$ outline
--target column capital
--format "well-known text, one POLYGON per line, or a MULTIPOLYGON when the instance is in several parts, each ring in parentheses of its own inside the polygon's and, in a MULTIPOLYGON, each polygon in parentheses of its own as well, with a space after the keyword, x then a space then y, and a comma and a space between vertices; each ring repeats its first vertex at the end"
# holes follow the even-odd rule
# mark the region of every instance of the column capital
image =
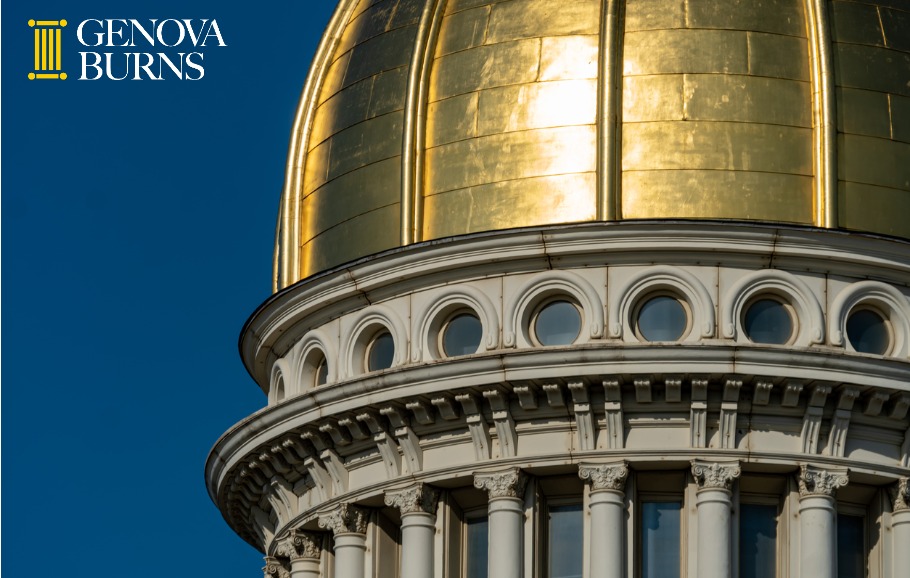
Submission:
POLYGON ((527 476, 522 472, 520 468, 515 467, 504 470, 491 472, 474 472, 474 487, 487 491, 490 499, 505 498, 523 498, 524 491, 527 481, 527 476))
POLYGON ((692 473, 698 487, 698 491, 719 489, 729 491, 731 490, 733 481, 739 477, 741 472, 738 461, 726 462, 711 462, 699 460, 691 460, 692 473))
POLYGON ((897 482, 888 489, 891 496, 893 511, 898 512, 906 511, 910 510, 910 478, 905 477, 903 478, 899 478, 897 482))
POLYGON ((264 578, 290 578, 290 572, 279 559, 271 556, 265 556, 264 559, 265 565, 262 569, 264 574, 264 578))
POLYGON ((590 482, 592 491, 612 490, 622 492, 628 475, 628 467, 626 461, 596 464, 590 463, 583 463, 579 464, 578 476, 582 479, 590 482))
POLYGON ((804 464, 800 468, 799 485, 799 489, 800 497, 819 496, 824 496, 833 497, 837 489, 846 485, 849 480, 847 470, 843 468, 827 469, 817 467, 804 464))
POLYGON ((319 560, 321 556, 323 541, 323 537, 322 533, 316 532, 308 532, 296 529, 291 531, 290 535, 279 543, 276 553, 280 556, 289 558, 292 561, 299 559, 306 559, 319 560))
POLYGON ((350 533, 365 534, 369 516, 367 511, 351 504, 345 503, 341 503, 335 509, 319 514, 319 527, 330 529, 336 535, 350 533))
POLYGON ((414 513, 420 513, 435 514, 439 495, 438 491, 430 486, 420 482, 406 488, 399 490, 389 491, 385 493, 384 501, 387 506, 395 507, 399 509, 402 515, 414 513))

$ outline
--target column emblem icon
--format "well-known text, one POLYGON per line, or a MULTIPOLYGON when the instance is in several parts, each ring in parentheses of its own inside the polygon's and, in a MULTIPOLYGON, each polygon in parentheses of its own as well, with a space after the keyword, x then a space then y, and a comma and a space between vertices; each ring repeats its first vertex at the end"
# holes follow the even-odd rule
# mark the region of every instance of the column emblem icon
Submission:
POLYGON ((67 74, 62 69, 61 59, 62 53, 61 40, 62 30, 67 24, 67 20, 29 20, 28 24, 34 31, 34 70, 28 74, 29 80, 66 80, 67 74))

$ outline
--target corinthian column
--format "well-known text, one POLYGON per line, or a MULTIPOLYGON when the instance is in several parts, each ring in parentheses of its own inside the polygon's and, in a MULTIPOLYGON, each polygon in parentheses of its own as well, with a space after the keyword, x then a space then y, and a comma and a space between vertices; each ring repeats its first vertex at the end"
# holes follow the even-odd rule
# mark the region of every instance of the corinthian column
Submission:
POLYGON ((282 561, 277 558, 270 556, 265 556, 264 558, 265 566, 261 569, 263 570, 264 578, 289 578, 289 571, 282 561))
POLYGON ((474 486, 487 491, 489 496, 488 511, 489 522, 488 563, 488 575, 492 578, 522 578, 522 542, 523 496, 527 478, 518 467, 501 471, 474 474, 474 486))
POLYGON ((901 478, 896 485, 891 488, 892 502, 893 506, 891 520, 893 536, 893 576, 905 575, 910 569, 910 478, 901 478))
POLYGON ((802 465, 799 481, 800 502, 799 506, 800 526, 800 578, 836 578, 836 514, 835 493, 837 488, 844 486, 848 483, 847 471, 816 468, 812 466, 802 465))
POLYGON ((320 578, 320 562, 323 540, 323 534, 316 532, 307 532, 300 530, 293 530, 288 538, 281 543, 278 549, 278 554, 290 560, 290 569, 289 574, 290 578, 320 578))
POLYGON ((625 575, 623 570, 624 516, 624 486, 629 471, 625 461, 602 464, 579 464, 579 477, 590 482, 590 513, 591 517, 589 545, 590 557, 590 578, 620 578, 625 575))
POLYGON ((733 481, 740 476, 739 462, 708 462, 692 460, 692 473, 697 485, 696 501, 698 525, 697 566, 699 578, 728 578, 732 575, 731 528, 732 498, 731 488, 733 481))
POLYGON ((385 493, 385 505, 399 508, 401 515, 401 537, 402 541, 401 564, 401 578, 430 578, 433 574, 435 525, 436 521, 436 509, 438 498, 438 492, 429 486, 419 483, 402 490, 385 493))
POLYGON ((319 523, 320 527, 332 529, 334 536, 335 570, 335 578, 365 578, 366 531, 368 519, 368 515, 366 511, 353 505, 342 503, 332 510, 319 516, 319 523))

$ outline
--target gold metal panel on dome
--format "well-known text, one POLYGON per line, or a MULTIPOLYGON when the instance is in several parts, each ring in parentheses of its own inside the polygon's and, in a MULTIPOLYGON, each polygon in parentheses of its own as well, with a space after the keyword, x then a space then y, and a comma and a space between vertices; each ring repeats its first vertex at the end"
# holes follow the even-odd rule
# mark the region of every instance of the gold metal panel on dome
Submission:
POLYGON ((910 12, 892 0, 764 0, 760 2, 703 0, 344 0, 333 18, 304 91, 293 135, 282 205, 280 255, 282 285, 344 261, 405 243, 489 229, 612 218, 721 218, 781 221, 865 230, 910 237, 910 220, 906 219, 910 182, 906 169, 910 143, 910 12))
POLYGON ((542 38, 540 67, 538 80, 543 81, 581 79, 597 79, 599 36, 565 36, 565 37, 542 38))
POLYGON ((623 105, 623 118, 626 123, 668 120, 704 120, 760 123, 806 127, 811 127, 811 112, 805 105, 811 99, 809 83, 772 78, 738 75, 662 74, 664 75, 632 76, 624 78, 623 105))
POLYGON ((652 219, 666 217, 667 206, 672 206, 675 216, 681 218, 698 218, 710 214, 713 218, 761 220, 803 223, 811 221, 813 213, 812 200, 812 176, 806 176, 744 171, 664 170, 628 171, 623 173, 623 216, 630 219, 652 219))
POLYGON ((521 215, 527 226, 593 220, 595 203, 595 174, 592 172, 510 180, 464 188, 434 195, 426 199, 426 218, 424 222, 424 234, 425 238, 447 236, 481 231, 510 228, 514 226, 515 214, 521 215))
POLYGON ((897 9, 893 2, 871 1, 861 4, 839 1, 831 2, 831 18, 838 118, 838 195, 840 203, 839 220, 843 227, 910 237, 910 169, 910 29, 910 12, 897 9))
POLYGON ((894 140, 903 142, 910 143, 910 98, 893 95, 889 95, 891 126, 891 135, 894 140))
POLYGON ((596 116, 596 84, 594 80, 570 80, 566 81, 542 82, 513 86, 501 87, 479 92, 477 127, 478 136, 534 129, 594 124, 596 116))
POLYGON ((599 29, 599 12, 601 5, 600 0, 561 0, 557 3, 550 0, 513 0, 493 4, 488 29, 487 42, 491 44, 524 38, 542 38, 558 36, 587 35, 597 34, 599 29))
POLYGON ((408 68, 423 0, 387 0, 377 3, 359 3, 339 37, 319 94, 309 130, 308 151, 299 194, 300 217, 299 260, 301 274, 308 275, 328 266, 362 255, 366 247, 391 247, 390 234, 376 231, 365 235, 360 228, 365 223, 384 230, 399 227, 399 216, 389 217, 400 203, 402 131, 408 68))
POLYGON ((813 196, 813 138, 812 99, 802 3, 796 0, 755 3, 682 2, 669 4, 647 0, 627 0, 623 59, 621 150, 621 212, 623 218, 736 218, 811 223, 814 219, 813 196), (768 66, 756 54, 771 55, 788 63, 768 66))
POLYGON ((324 231, 301 247, 302 270, 314 273, 363 256, 364 247, 370 247, 375 252, 397 247, 400 209, 397 203, 358 216, 324 231))
POLYGON ((839 143, 840 159, 838 164, 841 179, 845 181, 883 186, 904 190, 910 197, 910 144, 878 138, 846 134, 840 136, 839 143))
POLYGON ((429 93, 429 101, 433 102, 453 96, 493 87, 533 82, 537 79, 540 56, 540 42, 536 40, 522 40, 500 44, 480 46, 441 57, 434 64, 429 93))
MULTIPOLYGON (((593 126, 580 126, 542 129, 499 134, 460 141, 430 149, 427 155, 427 196, 446 191, 502 181, 539 176, 592 172, 595 168, 595 131, 593 126), (501 157, 504 152, 508 154, 508 162, 504 162, 501 157)), ((519 221, 525 216, 514 213, 510 218, 519 221)))
POLYGON ((811 129, 750 123, 689 121, 691 122, 662 122, 628 123, 623 128, 623 171, 667 169, 672 170, 695 169, 735 171, 739 170, 789 174, 812 175, 811 129))
POLYGON ((400 157, 396 156, 366 166, 359 170, 349 172, 342 176, 329 182, 306 198, 307 207, 302 239, 306 242, 332 227, 360 215, 382 207, 397 203, 400 186, 400 157))
POLYGON ((426 143, 428 149, 439 145, 476 137, 479 93, 473 92, 430 103, 428 107, 428 119, 426 129, 427 138, 426 143))
POLYGON ((844 228, 863 231, 873 231, 894 236, 910 237, 910 226, 908 226, 908 215, 910 215, 910 194, 904 190, 852 182, 840 181, 839 191, 840 223, 844 228), (883 206, 888 209, 883 211, 883 206))
POLYGON ((489 229, 592 219, 597 215, 595 195, 598 43, 600 0, 574 0, 558 3, 547 0, 516 0, 508 2, 448 2, 429 80, 422 233, 424 239, 489 229))

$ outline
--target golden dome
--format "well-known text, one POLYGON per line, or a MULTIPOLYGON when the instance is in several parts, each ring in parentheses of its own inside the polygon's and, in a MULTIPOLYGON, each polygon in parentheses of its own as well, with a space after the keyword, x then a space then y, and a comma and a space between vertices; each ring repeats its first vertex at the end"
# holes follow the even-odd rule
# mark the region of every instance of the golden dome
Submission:
POLYGON ((863 3, 817 0, 342 0, 326 31, 302 94, 292 137, 276 247, 276 289, 319 271, 385 249, 452 235, 514 227, 597 220, 668 218, 736 219, 796 223, 910 237, 910 14, 883 0, 863 3))

